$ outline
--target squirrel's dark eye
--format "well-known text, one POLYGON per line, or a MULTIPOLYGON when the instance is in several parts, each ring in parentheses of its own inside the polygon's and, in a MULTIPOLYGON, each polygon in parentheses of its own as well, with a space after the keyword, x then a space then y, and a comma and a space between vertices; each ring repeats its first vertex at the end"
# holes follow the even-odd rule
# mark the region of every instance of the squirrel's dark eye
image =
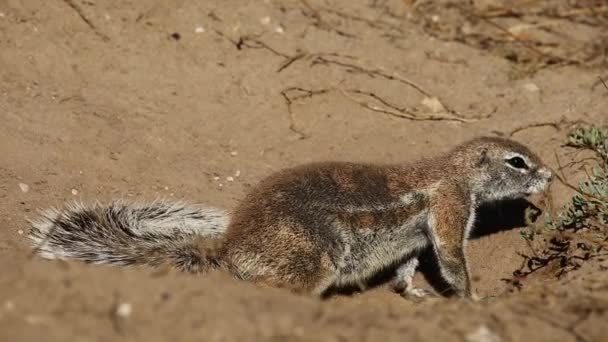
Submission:
POLYGON ((528 169, 528 166, 523 159, 523 158, 516 156, 517 157, 513 157, 506 160, 508 164, 515 168, 520 169, 528 169))

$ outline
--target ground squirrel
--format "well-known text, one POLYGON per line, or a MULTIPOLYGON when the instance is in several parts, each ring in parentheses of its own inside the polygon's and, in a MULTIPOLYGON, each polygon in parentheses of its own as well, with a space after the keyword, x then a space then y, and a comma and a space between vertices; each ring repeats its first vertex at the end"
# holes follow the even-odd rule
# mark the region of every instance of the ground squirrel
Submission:
POLYGON ((464 248, 475 219, 475 211, 480 204, 505 199, 521 198, 544 190, 552 178, 552 173, 529 148, 511 140, 499 138, 477 138, 463 144, 440 156, 408 164, 378 165, 337 162, 314 163, 281 171, 260 182, 240 203, 231 215, 219 209, 202 209, 186 205, 165 203, 135 204, 115 202, 108 205, 76 206, 46 211, 41 219, 35 222, 30 235, 39 254, 47 258, 71 258, 93 263, 158 265, 167 262, 186 271, 199 272, 214 268, 226 269, 238 278, 276 287, 288 288, 297 292, 321 295, 332 288, 359 284, 389 267, 396 267, 394 286, 411 295, 423 294, 411 284, 423 248, 431 247, 437 258, 441 274, 459 297, 472 296, 464 248))

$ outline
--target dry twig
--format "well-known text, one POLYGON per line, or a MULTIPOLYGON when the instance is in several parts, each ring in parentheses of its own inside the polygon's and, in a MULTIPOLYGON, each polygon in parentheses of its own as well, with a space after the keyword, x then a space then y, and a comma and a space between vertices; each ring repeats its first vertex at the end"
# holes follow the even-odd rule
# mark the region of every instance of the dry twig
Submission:
POLYGON ((607 90, 608 90, 608 86, 607 84, 601 76, 598 76, 598 77, 600 81, 607 90))
POLYGON ((100 31, 97 27, 85 14, 80 6, 73 0, 62 0, 73 10, 74 10, 79 17, 87 26, 91 28, 92 31, 104 41, 109 41, 110 39, 109 37, 100 31))
POLYGON ((560 62, 565 62, 568 64, 581 64, 580 61, 558 56, 553 55, 542 51, 534 46, 524 39, 523 39, 509 30, 503 27, 489 19, 484 17, 478 17, 478 18, 501 31, 511 37, 517 42, 526 48, 545 58, 549 61, 560 62))
POLYGON ((379 96, 371 92, 367 92, 359 90, 351 90, 347 91, 340 88, 340 92, 348 99, 369 110, 408 120, 417 121, 454 121, 464 123, 473 121, 477 121, 474 119, 466 119, 449 114, 428 114, 423 116, 419 116, 412 110, 405 108, 401 108, 391 104, 379 96), (366 96, 376 100, 386 107, 389 108, 385 108, 371 104, 367 102, 356 98, 347 92, 350 92, 366 96))
POLYGON ((292 109, 292 105, 294 101, 299 99, 306 98, 310 98, 314 96, 324 94, 330 91, 326 89, 315 90, 307 89, 300 87, 290 87, 281 91, 281 94, 285 101, 287 108, 289 116, 290 122, 289 129, 293 132, 299 135, 299 139, 306 139, 311 136, 297 127, 295 120, 295 116, 292 109), (297 93, 294 95, 290 94, 297 93))

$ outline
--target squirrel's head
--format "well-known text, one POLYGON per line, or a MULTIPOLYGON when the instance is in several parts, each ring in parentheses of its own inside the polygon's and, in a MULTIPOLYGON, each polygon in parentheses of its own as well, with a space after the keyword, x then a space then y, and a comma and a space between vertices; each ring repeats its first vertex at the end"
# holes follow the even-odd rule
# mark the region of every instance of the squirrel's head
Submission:
POLYGON ((553 175, 551 170, 543 164, 539 157, 523 145, 509 139, 489 137, 485 137, 472 140, 458 147, 453 155, 456 158, 460 159, 458 164, 466 164, 467 173, 473 176, 469 178, 471 188, 481 201, 490 201, 504 199, 512 199, 525 197, 532 194, 544 191, 552 179, 553 175))

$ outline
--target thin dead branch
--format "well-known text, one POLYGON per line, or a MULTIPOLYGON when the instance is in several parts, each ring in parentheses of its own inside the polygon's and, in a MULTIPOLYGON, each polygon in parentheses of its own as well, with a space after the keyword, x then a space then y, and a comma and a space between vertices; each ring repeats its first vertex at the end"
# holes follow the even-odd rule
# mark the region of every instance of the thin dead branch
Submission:
POLYGON ((298 60, 302 59, 308 56, 306 53, 301 52, 297 54, 296 55, 289 58, 281 64, 277 70, 277 73, 280 73, 291 65, 298 60))
POLYGON ((98 36, 104 41, 110 41, 110 38, 99 30, 95 24, 89 19, 87 17, 84 13, 81 7, 73 0, 62 0, 73 10, 74 10, 81 20, 98 36))
POLYGON ((513 137, 515 134, 519 133, 528 129, 542 127, 551 127, 560 132, 564 126, 572 126, 580 124, 588 124, 582 120, 567 120, 563 117, 558 121, 552 121, 532 123, 520 126, 518 126, 507 133, 506 133, 509 137, 513 137))
POLYGON ((357 36, 351 33, 338 29, 334 26, 330 24, 322 18, 320 11, 309 4, 308 0, 299 0, 302 4, 310 13, 302 12, 305 16, 313 19, 313 25, 321 30, 333 32, 341 36, 348 38, 357 38, 357 36))
POLYGON ((426 97, 431 98, 437 98, 449 114, 440 120, 448 120, 465 122, 477 120, 481 118, 471 119, 467 119, 455 110, 448 106, 438 97, 433 95, 421 86, 414 82, 393 72, 388 72, 382 68, 368 68, 348 62, 341 61, 330 58, 327 58, 328 56, 317 55, 311 62, 311 66, 320 65, 333 65, 341 67, 345 69, 349 72, 364 74, 372 78, 380 77, 389 80, 398 82, 407 85, 426 97))
POLYGON ((607 84, 601 76, 598 76, 598 77, 600 81, 607 90, 608 90, 608 86, 607 84))
POLYGON ((319 65, 334 65, 342 67, 347 69, 347 71, 352 72, 361 73, 373 78, 377 76, 390 80, 394 80, 405 84, 413 88, 423 95, 427 97, 433 97, 430 93, 414 82, 398 75, 386 73, 383 69, 370 69, 357 65, 327 58, 324 56, 318 56, 311 62, 312 66, 319 65))
POLYGON ((230 37, 221 31, 217 29, 213 29, 214 32, 221 37, 227 40, 231 43, 239 50, 246 48, 257 49, 263 49, 268 51, 275 55, 288 59, 293 58, 293 57, 285 53, 279 51, 271 47, 264 42, 258 39, 262 34, 249 35, 239 36, 236 40, 230 37))
POLYGON ((588 200, 598 204, 602 203, 603 199, 596 196, 592 194, 587 193, 583 193, 580 189, 569 182, 567 180, 563 174, 563 168, 556 152, 555 157, 558 164, 558 170, 562 170, 562 174, 560 177, 560 175, 556 173, 555 176, 563 185, 569 188, 588 200))
POLYGON ((594 161, 597 159, 593 157, 588 157, 580 160, 575 160, 568 163, 563 166, 564 169, 567 169, 572 168, 580 164, 584 164, 577 169, 579 170, 582 168, 589 166, 588 160, 589 161, 594 161))
POLYGON ((284 57, 282 58, 288 59, 293 58, 289 55, 281 52, 271 47, 263 41, 257 39, 257 36, 245 35, 247 36, 242 36, 237 40, 235 45, 238 50, 245 48, 260 49, 264 49, 272 53, 277 56, 284 57))
POLYGON ((314 96, 324 94, 330 91, 329 89, 323 89, 315 90, 307 89, 300 87, 290 87, 281 91, 281 94, 284 99, 286 104, 290 122, 289 129, 294 133, 298 134, 300 140, 306 139, 311 136, 297 127, 294 113, 292 107, 293 102, 299 99, 307 98, 311 98, 314 96))
POLYGON ((562 128, 560 128, 560 123, 558 122, 542 122, 540 123, 534 123, 517 127, 509 132, 508 135, 509 137, 513 137, 515 134, 523 131, 528 129, 540 127, 551 127, 558 131, 562 128))
POLYGON ((340 88, 340 92, 348 99, 361 106, 366 109, 399 118, 415 121, 452 121, 465 123, 477 120, 475 119, 465 119, 449 114, 427 114, 420 117, 415 111, 405 108, 399 107, 390 103, 374 93, 358 90, 356 89, 347 91, 340 88), (365 96, 373 99, 382 104, 384 107, 377 106, 366 101, 358 99, 350 94, 349 92, 365 96))
POLYGON ((485 17, 476 17, 481 20, 503 32, 512 38, 524 47, 532 51, 540 56, 547 58, 548 61, 553 62, 564 62, 568 64, 582 64, 582 62, 577 60, 570 59, 565 57, 557 56, 544 52, 537 48, 529 42, 527 40, 523 39, 509 30, 505 28, 491 20, 485 17))

